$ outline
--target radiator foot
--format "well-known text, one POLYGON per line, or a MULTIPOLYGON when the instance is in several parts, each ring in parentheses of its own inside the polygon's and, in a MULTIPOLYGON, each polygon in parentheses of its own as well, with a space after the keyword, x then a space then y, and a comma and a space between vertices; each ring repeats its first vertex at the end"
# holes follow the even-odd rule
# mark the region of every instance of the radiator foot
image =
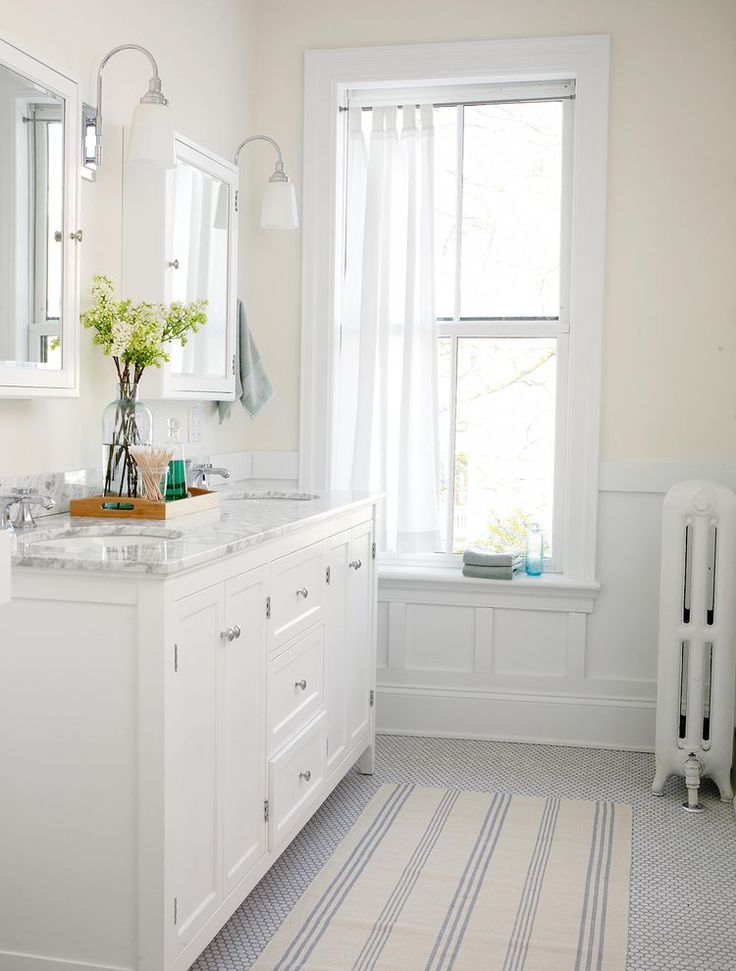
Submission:
POLYGON ((734 793, 730 771, 725 771, 721 773, 713 773, 712 777, 719 790, 721 802, 731 803, 734 798, 734 793))
POLYGON ((656 796, 662 796, 664 787, 669 775, 669 770, 656 764, 655 775, 652 784, 652 793, 656 796))

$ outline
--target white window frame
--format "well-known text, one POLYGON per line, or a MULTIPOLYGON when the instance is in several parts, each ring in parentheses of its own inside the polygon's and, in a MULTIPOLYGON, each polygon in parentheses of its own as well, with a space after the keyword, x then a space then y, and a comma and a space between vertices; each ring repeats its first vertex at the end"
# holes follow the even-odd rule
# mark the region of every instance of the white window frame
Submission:
POLYGON ((340 261, 345 146, 339 112, 348 90, 466 84, 511 83, 573 79, 576 85, 575 126, 572 153, 569 307, 570 331, 567 352, 567 391, 557 406, 566 441, 557 443, 565 455, 564 497, 555 497, 556 509, 560 508, 563 561, 558 567, 565 578, 595 582, 603 307, 608 107, 609 37, 593 36, 491 41, 305 52, 301 398, 300 427, 300 489, 321 491, 329 480, 330 445, 333 381, 339 346, 338 296, 341 278, 340 261))

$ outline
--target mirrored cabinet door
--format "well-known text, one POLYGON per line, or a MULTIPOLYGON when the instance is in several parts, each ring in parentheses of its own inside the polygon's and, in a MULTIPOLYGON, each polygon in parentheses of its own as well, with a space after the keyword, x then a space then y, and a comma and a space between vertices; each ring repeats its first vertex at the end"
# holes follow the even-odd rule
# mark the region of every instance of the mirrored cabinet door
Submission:
POLYGON ((0 396, 74 395, 78 393, 77 216, 77 183, 79 172, 79 103, 76 83, 11 45, 0 40, 0 396))
POLYGON ((178 135, 176 142, 177 167, 161 173, 132 165, 126 166, 124 204, 123 279, 125 296, 156 302, 188 302, 203 298, 207 300, 207 324, 183 346, 175 342, 170 349, 170 362, 159 372, 145 373, 142 394, 153 397, 224 400, 234 396, 236 242, 235 199, 237 172, 234 166, 178 135))
POLYGON ((187 303, 202 297, 207 298, 207 324, 183 347, 179 344, 172 347, 170 370, 176 376, 226 378, 229 370, 227 328, 228 317, 229 217, 232 207, 232 188, 229 183, 198 165, 197 155, 180 144, 175 168, 167 172, 166 196, 167 226, 167 249, 165 299, 167 303, 178 301, 187 303))

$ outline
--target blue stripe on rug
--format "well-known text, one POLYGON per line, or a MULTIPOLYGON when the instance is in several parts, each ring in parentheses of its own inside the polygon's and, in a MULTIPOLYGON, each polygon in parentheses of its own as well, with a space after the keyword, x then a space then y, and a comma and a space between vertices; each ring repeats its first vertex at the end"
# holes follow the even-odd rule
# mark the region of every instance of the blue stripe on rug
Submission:
POLYGON ((458 790, 448 790, 436 809, 424 833, 374 925, 353 967, 353 971, 372 971, 389 939, 398 918, 420 876, 425 865, 444 828, 446 822, 460 794, 458 790))
POLYGON ((444 919, 425 967, 425 971, 442 971, 453 966, 478 896, 479 890, 493 854, 511 802, 511 796, 494 795, 444 919))
POLYGON ((560 800, 552 798, 547 800, 540 822, 536 841, 527 872, 521 898, 503 966, 503 971, 522 971, 525 964, 547 866, 560 807, 560 800))
POLYGON ((345 897, 363 871, 390 828, 415 786, 409 783, 398 785, 386 801, 343 865, 334 881, 324 892, 283 955, 275 965, 274 971, 296 971, 304 966, 345 897))

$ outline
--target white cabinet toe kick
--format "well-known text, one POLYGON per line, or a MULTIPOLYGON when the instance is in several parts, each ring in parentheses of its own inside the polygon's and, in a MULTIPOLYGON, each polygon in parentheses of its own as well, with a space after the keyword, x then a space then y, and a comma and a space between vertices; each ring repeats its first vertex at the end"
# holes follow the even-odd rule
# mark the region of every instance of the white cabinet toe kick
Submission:
POLYGON ((0 869, 5 890, 0 916, 0 971, 186 971, 345 774, 358 762, 360 771, 372 772, 375 734, 376 584, 372 548, 375 507, 370 504, 341 511, 250 549, 171 577, 44 570, 19 571, 12 602, 0 608, 0 758, 4 778, 0 809, 0 869))

